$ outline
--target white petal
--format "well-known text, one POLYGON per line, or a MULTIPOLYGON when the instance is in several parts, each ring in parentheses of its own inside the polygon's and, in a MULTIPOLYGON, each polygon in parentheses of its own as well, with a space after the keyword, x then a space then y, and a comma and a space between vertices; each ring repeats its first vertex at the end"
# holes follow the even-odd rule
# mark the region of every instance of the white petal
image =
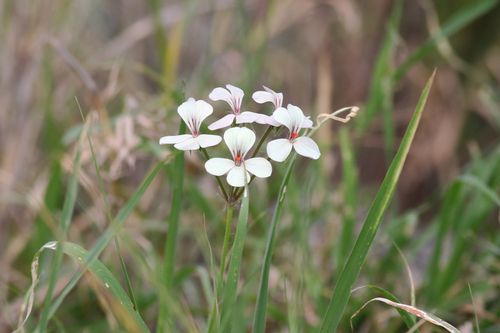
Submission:
POLYGON ((282 124, 276 121, 273 116, 269 116, 266 120, 266 122, 267 124, 275 127, 279 127, 283 125, 282 124))
POLYGON ((168 136, 162 137, 159 142, 160 145, 167 144, 175 144, 186 140, 193 137, 192 135, 188 134, 182 134, 184 135, 168 136))
POLYGON ((263 86, 265 90, 273 95, 273 100, 274 98, 273 104, 275 105, 275 109, 282 107, 283 98, 283 94, 281 93, 277 93, 270 89, 265 86, 263 86))
MULTIPOLYGON (((295 126, 294 117, 293 119, 287 109, 281 107, 275 110, 272 116, 277 122, 285 126, 291 131, 292 131, 295 126)), ((301 121, 300 125, 301 123, 302 125, 302 119, 301 121)))
POLYGON ((294 123, 297 128, 301 128, 304 122, 305 117, 301 109, 298 107, 291 104, 288 104, 287 108, 290 116, 293 120, 294 123))
POLYGON ((200 146, 198 143, 197 138, 192 137, 184 141, 178 143, 174 145, 175 148, 181 150, 196 150, 200 148, 200 146))
POLYGON ((309 119, 311 117, 305 117, 304 119, 301 127, 304 128, 309 128, 313 126, 313 121, 309 119))
POLYGON ((208 173, 209 173, 216 176, 220 176, 225 174, 231 170, 235 165, 234 161, 228 159, 222 158, 211 158, 205 163, 205 167, 208 173))
POLYGON ((222 141, 222 137, 221 137, 217 135, 201 134, 203 135, 200 135, 196 138, 200 147, 204 148, 214 146, 218 144, 222 141))
POLYGON ((252 96, 252 97, 256 103, 262 104, 268 102, 274 102, 273 94, 271 92, 263 91, 256 91, 252 96))
POLYGON ((237 155, 243 159, 255 142, 256 137, 254 132, 248 128, 242 127, 234 127, 227 130, 224 134, 224 140, 234 159, 237 155))
POLYGON ((251 123, 257 121, 261 116, 262 115, 253 112, 247 111, 245 111, 238 115, 236 115, 236 122, 237 124, 246 123, 251 123))
POLYGON ((244 164, 247 171, 256 176, 262 178, 266 178, 270 176, 272 172, 272 166, 270 162, 266 159, 261 157, 256 157, 258 158, 252 158, 248 160, 245 160, 244 164))
MULTIPOLYGON (((261 124, 268 124, 269 118, 270 118, 272 117, 262 114, 260 114, 260 117, 256 120, 255 121, 256 123, 261 124)), ((278 123, 279 127, 281 124, 278 123)))
POLYGON ((230 103, 229 101, 231 100, 231 93, 227 90, 221 87, 217 87, 209 94, 209 98, 213 100, 213 101, 217 101, 222 100, 227 102, 230 103))
POLYGON ((239 100, 241 101, 244 95, 244 91, 239 88, 229 84, 226 85, 226 86, 229 91, 230 91, 232 95, 235 100, 239 100))
MULTIPOLYGON (((244 168, 241 164, 240 166, 236 166, 230 170, 227 176, 227 181, 229 185, 236 187, 244 187, 245 183, 245 177, 244 179, 245 172, 244 168)), ((246 174, 246 182, 248 183, 250 180, 250 175, 247 171, 246 174)))
POLYGON ((218 129, 230 126, 232 124, 235 117, 235 115, 231 114, 225 116, 224 117, 208 126, 208 129, 213 131, 218 129))
POLYGON ((307 137, 298 137, 293 144, 293 146, 296 152, 300 155, 313 159, 317 159, 319 158, 321 154, 318 146, 317 145, 311 138, 307 137))
POLYGON ((282 162, 287 158, 290 153, 292 148, 292 144, 286 139, 278 139, 276 140, 270 141, 267 146, 267 153, 269 157, 273 160, 277 162, 282 162))
POLYGON ((184 121, 192 133, 195 135, 199 134, 199 130, 202 122, 211 114, 213 113, 213 107, 209 104, 202 100, 196 101, 192 98, 189 98, 187 102, 182 103, 178 108, 178 112, 181 117, 184 121))

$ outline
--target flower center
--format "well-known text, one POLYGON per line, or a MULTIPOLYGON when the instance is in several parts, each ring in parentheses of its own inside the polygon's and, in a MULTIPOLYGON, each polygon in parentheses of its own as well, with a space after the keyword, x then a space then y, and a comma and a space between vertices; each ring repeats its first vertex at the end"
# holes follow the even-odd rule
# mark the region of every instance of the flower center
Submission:
POLYGON ((235 159, 235 164, 236 166, 240 166, 242 161, 242 157, 240 156, 236 156, 235 159))
POLYGON ((291 133, 290 138, 290 140, 291 142, 295 140, 299 135, 296 131, 295 133, 291 133))

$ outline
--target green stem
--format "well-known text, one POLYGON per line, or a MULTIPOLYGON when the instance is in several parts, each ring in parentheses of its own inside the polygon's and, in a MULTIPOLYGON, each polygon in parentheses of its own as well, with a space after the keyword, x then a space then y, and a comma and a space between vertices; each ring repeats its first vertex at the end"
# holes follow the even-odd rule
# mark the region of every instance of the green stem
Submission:
POLYGON ((227 210, 228 208, 226 223, 225 233, 221 260, 219 277, 217 289, 217 299, 220 299, 223 282, 223 278, 225 267, 225 262, 227 254, 228 246, 229 239, 231 226, 233 210, 233 206, 229 204, 227 210))
POLYGON ((260 149, 265 140, 271 131, 273 127, 274 126, 269 125, 265 132, 261 138, 257 146, 252 155, 252 158, 256 156, 256 155, 260 149))
MULTIPOLYGON (((220 177, 216 176, 215 177, 223 194, 224 198, 229 205, 230 198, 224 188, 220 179, 220 177)), ((208 154, 208 153, 205 148, 201 148, 200 146, 200 150, 202 151, 208 161, 210 158, 210 156, 208 154)))

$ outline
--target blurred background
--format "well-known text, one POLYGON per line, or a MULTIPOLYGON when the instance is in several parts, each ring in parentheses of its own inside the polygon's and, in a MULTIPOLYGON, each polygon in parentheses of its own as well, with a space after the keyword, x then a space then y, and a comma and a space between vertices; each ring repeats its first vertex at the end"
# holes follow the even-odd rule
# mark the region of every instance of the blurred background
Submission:
MULTIPOLYGON (((500 4, 491 0, 323 0, 279 0, 135 1, 0 0, 0 200, 0 332, 10 332, 16 325, 23 298, 31 283, 30 266, 34 254, 46 241, 54 240, 82 123, 79 107, 92 123, 91 137, 112 213, 116 214, 157 161, 174 156, 171 148, 157 145, 160 137, 177 133, 180 119, 176 112, 184 96, 209 101, 215 110, 207 124, 224 115, 228 108, 223 102, 211 102, 207 95, 216 87, 232 84, 245 90, 244 109, 270 114, 272 106, 253 103, 251 94, 265 86, 284 94, 284 104, 295 104, 312 118, 352 104, 361 107, 357 117, 346 124, 329 122, 315 135, 323 156, 316 162, 300 159, 298 170, 281 224, 272 269, 268 332, 313 332, 325 312, 336 278, 404 134, 424 86, 435 68, 436 77, 414 142, 404 168, 394 201, 360 276, 360 285, 376 283, 409 304, 409 284, 405 266, 392 241, 403 250, 415 279, 418 304, 471 333, 476 311, 483 332, 500 332, 500 241, 498 209, 492 202, 500 186, 500 4), (485 191, 474 190, 459 180, 472 174, 485 191), (472 284, 476 303, 473 308, 467 283, 472 284), (345 153, 353 150, 354 161, 346 160, 345 153), (352 233, 342 230, 349 219, 352 233), (98 119, 88 115, 95 109, 98 119)), ((204 157, 195 152, 186 155, 186 193, 178 249, 178 291, 186 312, 201 332, 209 307, 203 296, 199 265, 210 271, 211 252, 218 259, 222 244, 224 205, 214 181, 203 169, 204 157)), ((152 184, 120 234, 144 319, 154 329, 157 302, 152 280, 162 256, 172 193, 171 162, 152 184)), ((256 181, 246 253, 239 307, 242 333, 250 327, 268 226, 285 166, 276 166, 269 181, 256 181)), ((89 250, 108 223, 88 143, 83 147, 78 196, 68 239, 89 250)), ((51 327, 59 332, 119 332, 121 327, 85 277, 70 295, 51 327)), ((371 304, 354 319, 355 332, 397 332, 403 323, 387 305, 371 304)), ((41 280, 29 328, 37 322, 52 254, 42 255, 41 280)), ((348 317, 377 293, 365 290, 354 293, 339 331, 350 332, 348 317)), ((121 280, 115 249, 110 247, 100 258, 121 280)), ((56 294, 76 271, 74 263, 65 258, 56 294)), ((428 324, 421 327, 422 332, 440 331, 428 324)), ((192 331, 179 324, 179 331, 192 331)))

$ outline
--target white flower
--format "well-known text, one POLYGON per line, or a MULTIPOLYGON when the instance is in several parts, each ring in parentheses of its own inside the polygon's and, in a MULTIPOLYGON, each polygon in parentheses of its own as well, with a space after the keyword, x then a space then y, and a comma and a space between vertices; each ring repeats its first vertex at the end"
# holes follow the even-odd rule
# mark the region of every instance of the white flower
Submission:
POLYGON ((299 132, 301 128, 308 128, 313 125, 312 121, 306 117, 304 115, 301 109, 288 103, 287 109, 280 107, 272 114, 275 120, 288 128, 290 132, 287 139, 279 139, 269 142, 267 146, 267 154, 273 161, 282 162, 289 156, 292 146, 298 154, 307 157, 314 159, 318 159, 320 156, 320 152, 316 143, 308 137, 303 136, 299 138, 299 132))
POLYGON ((215 88, 209 95, 209 98, 215 101, 223 100, 229 104, 233 113, 225 116, 221 119, 208 126, 209 130, 214 130, 226 127, 231 125, 236 118, 236 124, 258 122, 256 123, 265 124, 266 122, 260 119, 262 115, 249 111, 241 112, 241 105, 244 92, 240 88, 227 84, 227 90, 220 87, 215 88))
POLYGON ((246 182, 250 182, 250 173, 261 178, 266 178, 270 176, 272 172, 272 167, 268 160, 261 157, 252 158, 245 160, 246 155, 255 142, 256 137, 254 132, 247 128, 241 127, 235 127, 227 130, 224 134, 224 139, 233 157, 233 160, 222 158, 211 158, 205 163, 205 167, 208 173, 217 176, 221 176, 227 173, 227 181, 229 185, 236 187, 241 187, 245 186, 245 168, 246 170, 246 182))
MULTIPOLYGON (((262 104, 267 102, 271 102, 275 105, 275 110, 282 107, 283 97, 283 93, 277 93, 270 89, 265 86, 262 87, 266 90, 264 91, 259 91, 255 92, 252 97, 256 103, 262 104)), ((266 123, 272 126, 278 127, 282 125, 273 118, 275 117, 271 116, 264 115, 260 117, 266 123)))
POLYGON ((212 106, 206 102, 202 100, 195 101, 194 97, 189 99, 178 107, 178 113, 184 121, 192 134, 188 134, 162 137, 159 142, 161 144, 174 144, 174 147, 180 150, 195 150, 201 147, 204 148, 214 146, 221 142, 222 138, 217 135, 200 134, 200 128, 202 121, 214 112, 212 106))

